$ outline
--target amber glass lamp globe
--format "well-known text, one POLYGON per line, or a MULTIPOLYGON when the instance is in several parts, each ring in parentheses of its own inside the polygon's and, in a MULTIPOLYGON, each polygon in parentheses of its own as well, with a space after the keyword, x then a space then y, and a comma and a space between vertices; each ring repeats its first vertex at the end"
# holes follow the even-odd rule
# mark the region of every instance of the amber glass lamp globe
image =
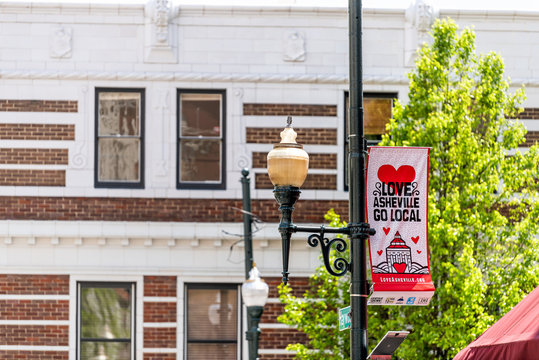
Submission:
POLYGON ((309 156, 303 149, 302 145, 296 143, 297 134, 290 125, 292 120, 289 118, 289 124, 281 133, 281 143, 275 144, 273 149, 267 154, 267 160, 268 174, 273 185, 276 186, 288 186, 301 187, 303 184, 307 175, 309 160, 309 156))

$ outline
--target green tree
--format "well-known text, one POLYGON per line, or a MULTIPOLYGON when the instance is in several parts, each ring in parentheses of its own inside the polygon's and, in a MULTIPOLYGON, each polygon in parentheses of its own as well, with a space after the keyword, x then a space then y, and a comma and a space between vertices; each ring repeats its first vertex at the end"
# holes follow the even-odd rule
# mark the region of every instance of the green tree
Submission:
MULTIPOLYGON (((394 146, 427 146, 432 148, 430 155, 429 214, 429 242, 431 273, 436 287, 435 296, 428 307, 369 306, 369 335, 371 348, 388 330, 411 329, 411 334, 396 352, 397 357, 408 359, 450 359, 508 311, 539 284, 539 196, 538 191, 539 149, 536 144, 523 153, 516 148, 524 142, 526 130, 516 118, 524 98, 523 88, 511 94, 501 57, 495 53, 475 55, 475 34, 470 28, 460 32, 452 20, 437 20, 432 29, 433 44, 423 46, 419 51, 415 69, 409 75, 409 99, 407 104, 396 103, 381 145, 394 146)), ((339 335, 333 308, 346 305, 348 298, 346 279, 333 279, 320 268, 312 279, 313 290, 305 294, 305 300, 291 296, 289 289, 283 288, 281 298, 287 305, 281 320, 307 333, 311 341, 308 346, 292 345, 291 349, 298 350, 298 359, 345 359, 349 356, 344 333, 339 335), (322 353, 325 349, 333 357, 313 355, 322 353), (329 314, 318 315, 314 309, 324 310, 329 314)))

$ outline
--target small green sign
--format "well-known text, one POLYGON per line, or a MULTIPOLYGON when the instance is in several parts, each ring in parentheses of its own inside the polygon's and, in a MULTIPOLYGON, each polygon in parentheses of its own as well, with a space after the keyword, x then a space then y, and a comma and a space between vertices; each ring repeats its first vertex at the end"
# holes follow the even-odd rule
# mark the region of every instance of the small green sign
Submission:
POLYGON ((352 328, 351 327, 351 316, 350 318, 351 307, 349 306, 338 310, 340 311, 339 312, 339 329, 340 331, 348 329, 352 328))

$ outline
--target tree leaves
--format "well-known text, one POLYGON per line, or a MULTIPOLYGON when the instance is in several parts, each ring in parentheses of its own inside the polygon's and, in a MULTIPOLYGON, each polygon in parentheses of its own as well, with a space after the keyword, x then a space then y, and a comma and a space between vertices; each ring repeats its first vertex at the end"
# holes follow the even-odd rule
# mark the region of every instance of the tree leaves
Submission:
MULTIPOLYGON (((397 351, 396 357, 408 359, 449 359, 502 316, 539 284, 539 179, 539 149, 535 145, 524 152, 517 149, 524 141, 526 130, 516 118, 525 98, 523 88, 509 94, 509 80, 504 77, 503 59, 494 52, 483 55, 475 54, 475 33, 469 28, 458 33, 458 26, 451 20, 437 20, 432 28, 433 44, 424 46, 419 50, 415 69, 409 75, 409 98, 406 104, 397 100, 381 146, 430 146, 429 239, 431 273, 437 289, 429 307, 369 307, 369 336, 371 348, 389 330, 410 329, 411 334, 397 351)), ((311 340, 308 346, 294 344, 298 359, 348 359, 348 332, 337 331, 336 308, 348 305, 348 278, 333 278, 320 267, 311 279, 313 288, 302 298, 294 298, 286 288, 281 289, 281 299, 287 306, 280 320, 305 332, 311 340)), ((331 210, 326 216, 333 226, 339 226, 340 217, 331 210)))

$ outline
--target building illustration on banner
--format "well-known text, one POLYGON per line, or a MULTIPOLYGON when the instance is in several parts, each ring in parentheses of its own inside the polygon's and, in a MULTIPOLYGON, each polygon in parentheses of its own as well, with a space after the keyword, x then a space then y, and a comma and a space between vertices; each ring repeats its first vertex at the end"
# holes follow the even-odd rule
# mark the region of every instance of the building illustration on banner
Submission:
MULTIPOLYGON (((412 250, 406 243, 398 231, 397 231, 394 238, 385 250, 387 261, 376 264, 378 265, 373 265, 372 269, 374 273, 378 273, 385 274, 389 273, 410 274, 428 274, 428 266, 413 261, 412 250)), ((417 243, 420 237, 412 238, 413 242, 417 243)), ((377 255, 382 256, 383 250, 379 250, 377 255)), ((422 250, 415 250, 420 254, 422 250)))

